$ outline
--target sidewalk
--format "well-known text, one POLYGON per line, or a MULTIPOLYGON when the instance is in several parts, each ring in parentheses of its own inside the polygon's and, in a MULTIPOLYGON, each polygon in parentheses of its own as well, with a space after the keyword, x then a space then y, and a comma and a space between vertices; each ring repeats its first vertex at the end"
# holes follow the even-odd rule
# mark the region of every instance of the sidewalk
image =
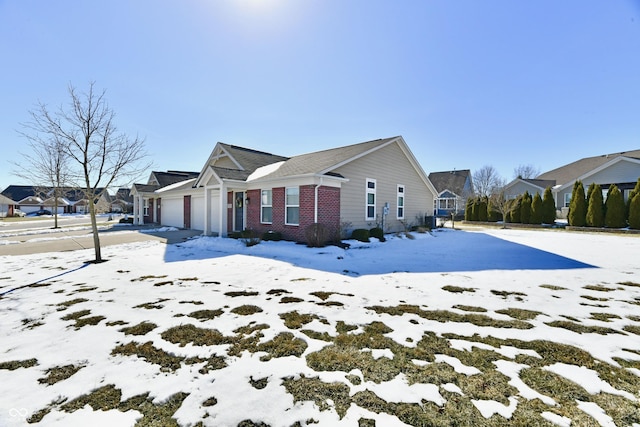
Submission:
MULTIPOLYGON (((93 248, 93 236, 90 229, 69 231, 62 229, 60 231, 29 234, 5 237, 0 237, 0 241, 16 242, 7 244, 0 244, 0 256, 9 255, 23 255, 53 252, 69 251, 93 248)), ((156 240, 166 244, 173 244, 182 242, 192 237, 203 234, 198 230, 186 230, 154 231, 159 227, 113 227, 99 232, 101 247, 150 240, 156 240)))

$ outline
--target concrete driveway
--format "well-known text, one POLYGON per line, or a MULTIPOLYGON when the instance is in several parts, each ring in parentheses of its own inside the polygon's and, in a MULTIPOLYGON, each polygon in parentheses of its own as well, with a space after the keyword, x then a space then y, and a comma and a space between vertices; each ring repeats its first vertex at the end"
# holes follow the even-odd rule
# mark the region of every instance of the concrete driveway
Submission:
MULTIPOLYGON (((22 255, 53 252, 68 251, 93 248, 93 237, 90 229, 76 230, 67 230, 62 229, 56 230, 36 231, 14 235, 0 236, 0 256, 9 255, 22 255)), ((148 226, 132 227, 112 227, 101 230, 99 234, 101 248, 112 245, 152 240, 156 240, 168 244, 180 243, 192 237, 203 234, 198 230, 178 230, 164 231, 156 226, 148 226)))

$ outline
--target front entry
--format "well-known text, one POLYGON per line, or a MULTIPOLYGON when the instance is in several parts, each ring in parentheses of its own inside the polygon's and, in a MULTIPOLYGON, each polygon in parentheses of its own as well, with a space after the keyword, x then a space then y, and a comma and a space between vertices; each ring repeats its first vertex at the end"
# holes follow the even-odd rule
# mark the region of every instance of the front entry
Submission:
POLYGON ((236 192, 234 199, 234 206, 235 210, 234 217, 234 231, 244 231, 244 192, 236 192))

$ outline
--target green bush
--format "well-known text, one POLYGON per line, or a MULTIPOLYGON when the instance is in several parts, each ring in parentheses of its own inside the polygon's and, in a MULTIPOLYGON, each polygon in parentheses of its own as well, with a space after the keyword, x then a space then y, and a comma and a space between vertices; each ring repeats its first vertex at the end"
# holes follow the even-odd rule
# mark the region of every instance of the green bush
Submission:
POLYGON ((467 199, 465 207, 465 220, 468 221, 473 221, 473 207, 474 201, 475 199, 471 197, 467 199))
POLYGON ((484 222, 488 221, 488 202, 487 198, 484 197, 479 199, 477 207, 477 220, 480 221, 484 222))
POLYGON ((536 193, 533 199, 531 206, 531 210, 530 223, 533 224, 541 224, 543 216, 543 201, 539 193, 536 193))
POLYGON ((633 229, 640 229, 640 192, 634 195, 629 204, 629 218, 628 216, 629 227, 633 229))
POLYGON ((372 237, 376 238, 382 242, 386 240, 384 236, 384 232, 382 228, 378 227, 377 227, 370 229, 369 232, 370 237, 372 237))
POLYGON ((573 226, 582 227, 586 225, 586 201, 583 184, 579 179, 574 184, 569 208, 568 221, 569 225, 573 226))
POLYGON ((507 222, 516 223, 521 223, 521 218, 522 204, 523 196, 521 195, 516 200, 512 202, 510 211, 509 212, 509 221, 507 222))
POLYGON ((365 229, 356 229, 352 231, 351 239, 357 240, 363 242, 370 242, 370 235, 369 230, 365 229))
POLYGON ((593 183, 589 186, 588 195, 588 205, 586 217, 586 225, 592 227, 604 227, 604 207, 601 187, 597 184, 593 183))
POLYGON ((608 192, 605 207, 605 226, 609 228, 622 228, 626 226, 625 209, 624 199, 622 194, 616 185, 611 185, 608 192))
POLYGON ((281 241, 282 239, 282 233, 280 232, 272 231, 268 231, 262 234, 262 240, 265 241, 281 241))
POLYGON ((531 223, 530 218, 531 220, 532 199, 530 195, 527 190, 523 195, 521 203, 520 218, 520 223, 527 224, 531 223))
POLYGON ((556 211, 555 202, 552 194, 551 187, 547 187, 544 192, 543 199, 543 207, 542 209, 543 213, 542 222, 545 224, 554 224, 556 217, 556 211))
POLYGON ((640 194, 640 177, 639 177, 634 188, 630 193, 626 203, 626 214, 627 218, 629 217, 630 213, 630 206, 633 199, 636 194, 640 194))

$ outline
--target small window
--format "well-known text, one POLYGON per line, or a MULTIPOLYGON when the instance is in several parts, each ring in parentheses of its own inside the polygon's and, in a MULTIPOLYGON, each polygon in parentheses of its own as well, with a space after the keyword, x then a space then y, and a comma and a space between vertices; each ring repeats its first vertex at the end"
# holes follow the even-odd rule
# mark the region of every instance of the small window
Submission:
POLYGON ((272 223, 272 190, 261 190, 261 223, 272 223))
POLYGON ((366 220, 375 220, 376 216, 376 181, 372 179, 367 179, 366 184, 366 220))
POLYGON ((570 193, 565 193, 564 196, 564 207, 568 207, 570 206, 571 198, 572 194, 570 193))
POLYGON ((398 185, 397 190, 397 219, 404 219, 405 211, 405 189, 404 185, 398 185))
POLYGON ((285 223, 288 225, 299 225, 299 188, 297 187, 285 188, 285 206, 286 216, 285 223))
POLYGON ((145 198, 143 200, 143 214, 144 216, 148 216, 149 214, 149 199, 145 198))

